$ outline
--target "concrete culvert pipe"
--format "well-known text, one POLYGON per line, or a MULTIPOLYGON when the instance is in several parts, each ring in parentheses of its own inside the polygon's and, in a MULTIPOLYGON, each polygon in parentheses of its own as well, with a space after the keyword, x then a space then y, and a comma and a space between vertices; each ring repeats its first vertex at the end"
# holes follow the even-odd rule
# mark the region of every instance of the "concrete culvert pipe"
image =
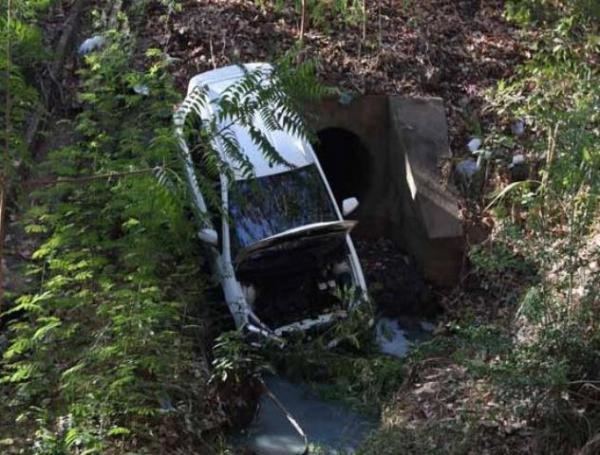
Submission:
POLYGON ((339 205, 343 199, 350 197, 357 197, 360 202, 369 188, 371 171, 371 157, 368 151, 358 136, 348 130, 340 128, 326 128, 317 133, 318 140, 314 145, 316 153, 339 205))

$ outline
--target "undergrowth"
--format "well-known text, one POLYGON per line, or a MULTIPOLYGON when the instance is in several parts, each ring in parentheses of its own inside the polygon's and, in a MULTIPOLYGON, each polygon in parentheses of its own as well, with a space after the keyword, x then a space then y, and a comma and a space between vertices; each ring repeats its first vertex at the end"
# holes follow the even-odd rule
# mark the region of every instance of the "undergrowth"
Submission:
MULTIPOLYGON (((598 210, 600 151, 600 77, 598 56, 600 52, 598 3, 585 0, 544 1, 518 0, 508 2, 506 15, 537 41, 528 43, 532 58, 519 67, 511 80, 502 81, 489 93, 487 108, 499 115, 500 124, 486 126, 487 173, 503 184, 488 198, 495 225, 491 238, 469 251, 472 269, 468 280, 482 291, 482 309, 471 312, 455 303, 448 322, 431 342, 423 344, 407 361, 407 383, 388 404, 383 429, 364 445, 364 453, 530 453, 551 454, 577 453, 591 454, 600 451, 600 413, 597 383, 600 372, 598 298, 599 221, 598 210), (512 171, 517 154, 522 157, 525 174, 512 171), (524 132, 516 133, 510 126, 521 121, 524 132)), ((459 296, 467 301, 468 293, 459 296)))
MULTIPOLYGON (((2 316, 7 323, 8 345, 0 362, 2 388, 9 401, 1 403, 0 440, 10 451, 45 454, 74 453, 169 453, 173 451, 218 450, 207 441, 226 426, 237 422, 244 407, 251 408, 253 398, 245 393, 261 370, 261 357, 254 354, 238 333, 227 332, 215 341, 214 353, 209 349, 217 332, 229 326, 212 318, 223 314, 224 305, 214 294, 205 292, 212 284, 204 262, 205 252, 196 238, 197 227, 189 203, 189 190, 184 182, 179 150, 173 130, 173 112, 182 95, 175 90, 169 71, 169 57, 159 49, 142 49, 131 31, 127 9, 120 10, 109 20, 103 12, 93 12, 98 30, 106 44, 83 57, 78 74, 78 100, 82 109, 74 119, 61 121, 74 131, 74 143, 49 152, 41 163, 32 165, 31 176, 42 188, 21 195, 20 205, 28 209, 20 216, 22 227, 37 247, 24 271, 33 283, 25 294, 17 296, 2 316)), ((253 138, 270 161, 282 160, 264 136, 249 123, 258 113, 270 129, 282 125, 306 136, 301 117, 294 113, 299 100, 318 96, 325 89, 311 82, 314 73, 310 64, 291 67, 292 58, 279 61, 277 78, 267 88, 260 85, 260 74, 249 73, 220 102, 221 121, 225 117, 248 126, 257 134, 253 138), (268 108, 273 102, 279 107, 277 118, 268 108)), ((233 135, 216 124, 203 128, 201 165, 210 171, 197 173, 200 181, 220 172, 230 173, 211 151, 216 136, 226 143, 228 156, 247 173, 251 172, 233 135)), ((14 92, 25 113, 33 109, 19 91, 14 92)), ((140 19, 139 11, 133 11, 135 21, 140 19)), ((169 11, 178 5, 168 3, 169 11)))
MULTIPOLYGON (((179 449, 209 450, 204 435, 230 422, 231 405, 222 397, 236 395, 244 384, 273 369, 316 384, 325 397, 344 400, 359 409, 382 413, 383 428, 364 445, 363 453, 570 453, 599 453, 600 427, 598 380, 600 373, 598 301, 598 170, 600 163, 600 47, 597 2, 586 0, 514 0, 507 3, 506 17, 537 37, 529 46, 532 58, 489 94, 488 105, 504 123, 488 127, 484 144, 492 152, 486 166, 504 184, 489 200, 496 227, 491 240, 469 252, 474 274, 488 299, 500 300, 505 316, 501 321, 463 311, 403 362, 379 355, 372 344, 372 313, 359 314, 335 328, 339 344, 331 350, 323 338, 257 352, 235 332, 224 333, 216 342, 214 357, 207 347, 211 342, 209 310, 213 304, 205 294, 208 283, 187 202, 188 195, 178 171, 177 150, 171 123, 174 105, 180 100, 169 77, 168 57, 157 49, 146 50, 142 59, 124 13, 119 15, 120 30, 102 30, 109 45, 82 59, 79 96, 84 109, 71 123, 77 137, 75 143, 50 153, 44 165, 33 170, 34 176, 56 175, 70 180, 41 188, 21 200, 29 207, 21 222, 38 246, 26 271, 34 284, 2 317, 9 322, 9 345, 2 357, 2 388, 11 401, 0 403, 1 424, 11 415, 11 427, 0 427, 2 449, 43 454, 157 452, 179 449), (524 155, 528 177, 511 182, 506 166, 517 155, 524 155), (516 118, 524 123, 525 133, 517 137, 506 132, 516 118)), ((7 87, 14 95, 13 130, 8 132, 12 160, 27 159, 22 132, 38 97, 26 74, 45 55, 39 29, 24 20, 35 17, 50 2, 16 2, 14 30, 0 22, 2 44, 13 38, 15 60, 7 87)), ((340 13, 351 24, 362 20, 359 2, 308 2, 314 24, 340 13)), ((171 12, 178 2, 162 2, 171 12)))
POLYGON ((172 105, 178 98, 170 81, 164 56, 157 50, 146 51, 148 70, 134 70, 131 65, 135 43, 129 35, 116 30, 107 32, 110 44, 104 49, 87 56, 79 75, 81 81, 79 97, 85 108, 72 123, 79 137, 76 143, 52 152, 37 172, 69 178, 99 176, 45 187, 30 195, 31 207, 23 217, 25 231, 38 239, 39 245, 26 272, 37 282, 31 293, 20 296, 6 315, 13 320, 9 327, 10 344, 3 357, 3 387, 11 387, 13 399, 2 406, 15 416, 22 433, 20 443, 30 447, 35 453, 104 452, 110 447, 155 446, 190 443, 201 437, 202 432, 219 424, 218 401, 207 387, 208 373, 200 344, 207 331, 198 311, 203 302, 204 275, 193 228, 186 214, 184 192, 161 184, 153 173, 173 162, 176 152, 171 126, 172 105), (148 86, 151 96, 137 93, 134 89, 139 83, 148 86), (185 429, 187 435, 173 434, 172 428, 185 429))

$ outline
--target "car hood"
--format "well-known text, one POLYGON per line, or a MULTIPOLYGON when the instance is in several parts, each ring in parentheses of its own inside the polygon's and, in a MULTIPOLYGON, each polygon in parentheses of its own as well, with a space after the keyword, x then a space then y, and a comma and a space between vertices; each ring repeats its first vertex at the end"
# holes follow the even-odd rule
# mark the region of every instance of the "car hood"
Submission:
POLYGON ((357 222, 348 220, 338 220, 340 221, 323 222, 315 223, 291 229, 264 239, 250 245, 242 249, 238 254, 235 261, 237 265, 241 265, 250 261, 258 260, 266 256, 286 254, 313 248, 323 245, 323 254, 326 254, 326 246, 329 241, 337 239, 343 240, 348 233, 353 229, 357 222))

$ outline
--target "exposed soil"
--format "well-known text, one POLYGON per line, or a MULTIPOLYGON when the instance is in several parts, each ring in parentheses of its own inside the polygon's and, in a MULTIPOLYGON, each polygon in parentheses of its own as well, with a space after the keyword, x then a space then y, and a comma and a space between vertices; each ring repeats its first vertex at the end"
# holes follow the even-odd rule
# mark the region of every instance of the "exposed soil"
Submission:
POLYGON ((414 263, 392 240, 385 238, 380 238, 376 240, 359 239, 355 239, 355 244, 365 276, 371 297, 375 302, 378 312, 387 317, 395 318, 410 316, 431 316, 435 309, 432 303, 431 292, 422 275, 414 263))
MULTIPOLYGON (((476 132, 481 118, 482 95, 499 79, 508 77, 525 55, 525 51, 518 42, 517 32, 502 17, 504 1, 498 0, 431 0, 418 2, 395 0, 384 0, 379 2, 367 2, 367 18, 364 37, 361 20, 353 24, 329 17, 322 26, 317 17, 310 21, 298 59, 316 58, 319 77, 326 83, 353 92, 372 94, 393 94, 438 96, 444 99, 448 115, 452 147, 455 153, 464 150, 467 136, 476 132)), ((300 14, 289 6, 278 10, 270 6, 260 7, 260 3, 241 0, 189 0, 183 2, 183 12, 171 15, 165 21, 158 13, 148 19, 144 40, 166 50, 173 57, 179 59, 174 66, 177 82, 183 89, 192 75, 221 66, 238 62, 271 61, 298 46, 300 14)))

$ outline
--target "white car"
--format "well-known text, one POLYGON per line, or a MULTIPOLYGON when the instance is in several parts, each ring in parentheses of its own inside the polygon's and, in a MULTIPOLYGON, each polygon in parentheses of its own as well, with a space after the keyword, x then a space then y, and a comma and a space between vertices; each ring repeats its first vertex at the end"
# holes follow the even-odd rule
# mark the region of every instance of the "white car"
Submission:
POLYGON ((216 102, 224 91, 243 78, 247 72, 259 70, 267 78, 272 68, 269 64, 255 63, 242 66, 230 66, 203 73, 191 79, 186 99, 175 115, 175 127, 196 209, 203 215, 198 235, 211 252, 215 272, 223 289, 226 302, 238 328, 280 340, 287 334, 329 324, 343 318, 366 298, 366 287, 362 269, 349 233, 356 222, 343 219, 359 205, 355 197, 344 200, 340 211, 311 144, 296 135, 283 130, 268 130, 258 118, 253 125, 267 136, 272 146, 289 165, 271 163, 252 139, 247 128, 236 124, 222 125, 235 135, 242 152, 252 165, 253 173, 249 177, 227 158, 221 143, 215 141, 211 144, 233 168, 234 182, 224 172, 220 177, 219 186, 221 210, 213 213, 200 189, 185 134, 185 121, 199 92, 203 92, 211 102, 195 106, 202 120, 216 119, 218 106, 216 102))

